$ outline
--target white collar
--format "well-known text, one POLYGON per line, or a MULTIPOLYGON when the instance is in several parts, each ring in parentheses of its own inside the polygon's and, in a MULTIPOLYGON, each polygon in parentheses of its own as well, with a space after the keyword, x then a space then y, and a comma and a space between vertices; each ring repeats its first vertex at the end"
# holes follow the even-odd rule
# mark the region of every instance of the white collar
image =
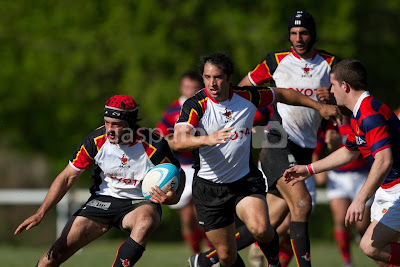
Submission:
POLYGON ((362 102, 366 97, 370 96, 370 95, 369 91, 365 91, 359 98, 354 108, 353 109, 353 115, 355 118, 362 102))

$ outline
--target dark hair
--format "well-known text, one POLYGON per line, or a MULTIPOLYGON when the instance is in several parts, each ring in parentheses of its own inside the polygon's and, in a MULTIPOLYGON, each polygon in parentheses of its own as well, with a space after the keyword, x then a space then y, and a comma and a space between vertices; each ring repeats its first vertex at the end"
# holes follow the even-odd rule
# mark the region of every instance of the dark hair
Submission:
POLYGON ((350 85, 353 89, 358 90, 367 90, 368 83, 367 82, 367 71, 364 65, 360 61, 353 59, 347 59, 341 61, 332 67, 331 73, 335 75, 335 79, 341 84, 344 81, 350 85))
POLYGON ((310 33, 312 39, 312 43, 313 45, 316 41, 317 36, 316 31, 316 26, 315 21, 312 15, 306 11, 304 10, 301 10, 297 11, 289 17, 288 22, 289 40, 290 38, 290 29, 293 27, 303 27, 307 29, 310 33))
POLYGON ((200 67, 200 73, 203 74, 205 64, 208 63, 218 66, 218 68, 222 69, 224 73, 228 76, 233 75, 234 71, 234 65, 232 60, 228 54, 224 52, 218 52, 202 57, 200 67))
POLYGON ((203 80, 199 72, 198 71, 190 70, 181 75, 180 80, 183 80, 185 78, 199 82, 202 86, 203 84, 203 80))

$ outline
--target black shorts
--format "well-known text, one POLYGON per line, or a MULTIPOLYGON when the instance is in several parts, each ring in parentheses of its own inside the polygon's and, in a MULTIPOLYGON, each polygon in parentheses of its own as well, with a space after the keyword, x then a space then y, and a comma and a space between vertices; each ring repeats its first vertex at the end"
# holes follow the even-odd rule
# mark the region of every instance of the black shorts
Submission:
POLYGON ((249 174, 239 180, 232 183, 225 183, 221 184, 212 182, 201 178, 196 175, 193 181, 193 185, 192 198, 196 208, 199 225, 208 231, 225 227, 233 223, 235 219, 235 209, 238 202, 247 196, 257 194, 265 196, 266 187, 263 177, 256 172, 256 176, 249 174))
POLYGON ((261 165, 268 182, 268 193, 277 194, 276 183, 279 178, 281 178, 285 170, 291 167, 299 164, 302 165, 310 164, 312 160, 313 149, 309 148, 303 148, 292 142, 293 141, 288 140, 286 147, 282 148, 265 148, 261 149, 260 156, 261 165))
POLYGON ((77 216, 82 216, 94 220, 106 223, 108 223, 110 229, 113 226, 120 229, 124 231, 130 232, 129 230, 122 227, 122 221, 125 215, 140 206, 146 204, 154 206, 157 210, 161 218, 162 212, 160 204, 151 202, 151 201, 143 199, 135 200, 137 199, 120 199, 109 196, 97 195, 92 195, 84 205, 72 215, 77 216))

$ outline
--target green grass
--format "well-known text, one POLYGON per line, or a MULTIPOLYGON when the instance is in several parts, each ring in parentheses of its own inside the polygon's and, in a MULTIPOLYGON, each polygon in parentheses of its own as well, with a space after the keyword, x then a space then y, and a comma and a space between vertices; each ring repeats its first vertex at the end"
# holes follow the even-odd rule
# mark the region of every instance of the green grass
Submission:
MULTIPOLYGON (((156 266, 169 267, 188 266, 186 261, 191 252, 185 244, 180 242, 172 243, 164 243, 150 242, 142 258, 135 266, 140 267, 149 267, 156 266)), ((98 267, 107 266, 111 266, 114 259, 117 248, 123 240, 114 240, 102 239, 96 241, 77 253, 64 264, 61 266, 66 267, 85 266, 90 267, 94 266, 98 267)), ((47 247, 41 246, 29 247, 19 246, 15 247, 9 246, 0 246, 0 266, 14 267, 25 266, 35 266, 38 258, 43 254, 47 247)), ((313 266, 320 267, 341 267, 341 261, 339 254, 333 242, 323 241, 312 241, 312 258, 313 266)), ((361 267, 376 266, 370 259, 363 255, 359 248, 353 244, 352 251, 355 265, 361 267)), ((240 253, 247 265, 247 249, 240 253)), ((293 260, 289 267, 297 266, 293 260)))

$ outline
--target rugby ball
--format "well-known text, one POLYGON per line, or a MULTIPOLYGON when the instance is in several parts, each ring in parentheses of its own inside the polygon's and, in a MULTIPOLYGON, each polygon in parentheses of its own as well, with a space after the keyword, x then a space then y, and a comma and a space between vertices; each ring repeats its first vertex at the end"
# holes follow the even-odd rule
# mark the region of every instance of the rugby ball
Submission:
POLYGON ((143 195, 147 200, 151 198, 151 188, 157 186, 164 192, 167 192, 167 186, 170 185, 175 192, 179 186, 180 176, 179 171, 177 167, 173 164, 169 163, 163 163, 158 165, 157 165, 149 170, 145 176, 142 183, 142 191, 143 195))

